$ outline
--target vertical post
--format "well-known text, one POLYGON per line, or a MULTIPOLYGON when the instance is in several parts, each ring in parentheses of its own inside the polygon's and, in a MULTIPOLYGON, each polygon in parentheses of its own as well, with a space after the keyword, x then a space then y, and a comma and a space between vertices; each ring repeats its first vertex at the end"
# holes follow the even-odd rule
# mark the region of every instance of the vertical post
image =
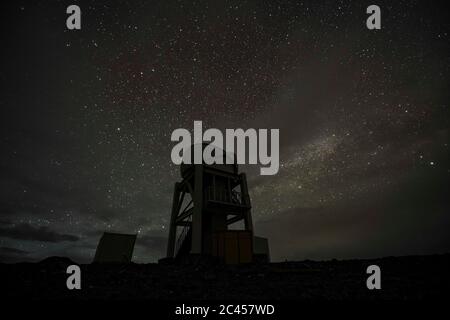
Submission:
POLYGON ((194 165, 194 190, 193 200, 194 206, 192 218, 192 236, 191 253, 196 254, 202 254, 202 225, 203 203, 203 165, 194 165))
POLYGON ((167 257, 169 258, 174 257, 174 255, 176 231, 177 226, 176 225, 176 219, 178 214, 179 208, 179 199, 180 189, 180 185, 177 181, 177 183, 175 183, 173 199, 171 217, 169 229, 169 234, 167 252, 167 257))
MULTIPOLYGON (((242 200, 244 205, 251 207, 250 196, 249 198, 247 182, 245 173, 241 173, 240 176, 241 188, 242 200)), ((244 214, 245 229, 251 231, 253 230, 253 226, 251 214, 251 209, 248 209, 244 214)))
POLYGON ((232 193, 230 182, 230 178, 228 176, 227 179, 227 191, 225 195, 226 196, 225 199, 226 202, 232 202, 232 197, 231 193, 232 193))
POLYGON ((212 176, 213 180, 213 196, 212 200, 216 200, 216 176, 214 175, 212 176))

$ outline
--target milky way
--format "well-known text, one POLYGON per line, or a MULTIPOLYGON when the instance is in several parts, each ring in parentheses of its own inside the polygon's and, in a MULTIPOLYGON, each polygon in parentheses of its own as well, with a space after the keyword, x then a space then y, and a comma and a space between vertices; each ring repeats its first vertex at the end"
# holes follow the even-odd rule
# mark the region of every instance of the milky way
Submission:
POLYGON ((173 185, 180 177, 179 168, 170 161, 172 131, 177 128, 192 129, 194 120, 202 120, 205 128, 280 128, 280 172, 275 176, 259 176, 259 165, 241 167, 248 175, 256 234, 269 237, 273 260, 366 257, 446 252, 450 250, 448 204, 449 152, 449 55, 449 26, 441 8, 414 1, 378 2, 382 12, 382 30, 370 31, 365 26, 367 2, 247 1, 216 3, 179 1, 106 3, 78 3, 82 11, 82 30, 68 31, 65 26, 67 2, 13 3, 2 11, 2 132, 1 141, 0 256, 4 261, 37 260, 53 255, 68 256, 79 262, 91 261, 100 235, 105 230, 138 234, 134 261, 152 262, 164 256, 173 185))

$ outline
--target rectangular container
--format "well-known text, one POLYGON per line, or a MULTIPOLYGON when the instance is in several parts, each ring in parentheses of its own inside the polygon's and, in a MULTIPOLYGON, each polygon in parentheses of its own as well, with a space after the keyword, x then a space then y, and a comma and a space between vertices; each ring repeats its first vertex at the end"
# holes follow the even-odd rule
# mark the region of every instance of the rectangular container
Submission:
POLYGON ((223 260, 227 264, 233 264, 248 263, 252 262, 253 252, 253 237, 251 231, 235 230, 228 230, 214 233, 213 238, 213 256, 218 257, 223 260))

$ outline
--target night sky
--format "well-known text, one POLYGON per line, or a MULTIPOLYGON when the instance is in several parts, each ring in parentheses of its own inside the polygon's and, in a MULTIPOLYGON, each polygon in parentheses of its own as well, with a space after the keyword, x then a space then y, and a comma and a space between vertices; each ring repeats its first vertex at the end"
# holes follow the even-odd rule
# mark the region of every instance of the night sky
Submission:
POLYGON ((102 231, 138 233, 134 257, 135 262, 154 262, 165 255, 173 185, 180 180, 179 167, 171 163, 171 133, 175 128, 193 129, 193 120, 202 120, 204 128, 280 128, 280 172, 274 176, 259 176, 259 165, 239 167, 247 173, 255 233, 269 238, 272 260, 354 258, 450 252, 449 177, 449 27, 445 9, 436 2, 422 1, 252 1, 221 2, 215 1, 146 1, 102 2, 58 1, 10 2, 1 8, 1 128, 0 261, 36 261, 51 255, 67 256, 78 262, 91 262, 102 231), (78 3, 82 12, 82 28, 78 32, 66 29, 66 6, 78 3), (366 28, 366 7, 372 3, 381 6, 382 30, 371 31, 366 28))

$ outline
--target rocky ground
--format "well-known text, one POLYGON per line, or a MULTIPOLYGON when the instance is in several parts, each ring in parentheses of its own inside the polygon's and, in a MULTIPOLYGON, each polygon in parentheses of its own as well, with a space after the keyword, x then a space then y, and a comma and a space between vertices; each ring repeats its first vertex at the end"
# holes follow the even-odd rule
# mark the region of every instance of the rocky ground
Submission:
POLYGON ((59 299, 142 299, 178 301, 183 300, 302 300, 318 299, 323 300, 397 300, 442 299, 450 289, 450 254, 444 255, 396 257, 368 260, 353 260, 309 261, 229 266, 207 263, 200 263, 188 265, 157 264, 100 265, 90 264, 81 266, 82 289, 69 291, 66 287, 66 267, 73 263, 69 259, 53 257, 37 263, 0 264, 2 293, 6 298, 59 299), (368 290, 366 286, 366 268, 374 263, 381 268, 382 290, 368 290))

